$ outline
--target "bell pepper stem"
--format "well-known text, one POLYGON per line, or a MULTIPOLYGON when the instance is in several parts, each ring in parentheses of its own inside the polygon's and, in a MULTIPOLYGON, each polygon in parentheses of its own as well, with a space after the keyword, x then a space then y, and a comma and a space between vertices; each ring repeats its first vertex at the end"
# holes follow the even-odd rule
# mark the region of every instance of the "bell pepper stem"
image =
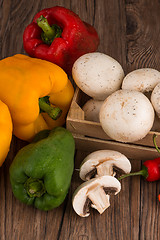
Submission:
POLYGON ((28 178, 24 185, 25 189, 26 189, 27 193, 30 197, 40 197, 46 192, 43 181, 38 179, 30 178, 28 178))
POLYGON ((37 23, 38 25, 42 30, 41 37, 42 41, 46 44, 51 45, 54 39, 60 37, 61 37, 62 31, 62 30, 58 25, 54 24, 51 27, 49 24, 46 18, 42 15, 37 19, 37 23))
POLYGON ((38 26, 42 29, 46 36, 47 37, 50 39, 53 39, 56 33, 55 34, 55 29, 50 26, 46 18, 42 15, 37 19, 37 22, 38 26))
POLYGON ((39 105, 41 112, 46 112, 53 120, 57 120, 60 116, 62 112, 62 110, 58 107, 54 107, 50 105, 49 101, 49 97, 47 96, 45 97, 43 97, 39 99, 39 105))

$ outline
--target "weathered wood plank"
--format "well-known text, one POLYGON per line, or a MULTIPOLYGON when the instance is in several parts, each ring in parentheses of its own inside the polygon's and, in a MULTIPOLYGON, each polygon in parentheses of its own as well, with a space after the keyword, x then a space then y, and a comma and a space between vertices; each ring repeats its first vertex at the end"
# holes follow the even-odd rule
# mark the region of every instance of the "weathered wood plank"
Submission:
MULTIPOLYGON (((133 239, 138 239, 139 231, 139 214, 140 208, 139 204, 140 196, 140 178, 138 177, 125 179, 121 181, 122 189, 120 193, 116 196, 111 196, 111 204, 109 208, 101 215, 94 209, 90 210, 90 216, 86 218, 81 218, 73 211, 71 202, 72 200, 72 196, 75 190, 83 181, 79 178, 79 172, 75 170, 73 177, 69 199, 65 213, 60 239, 86 239, 90 240, 103 239, 101 240, 110 239, 130 239, 129 236, 133 239)), ((89 152, 78 152, 76 157, 75 168, 78 169, 82 161, 89 152)), ((133 171, 138 170, 140 166, 140 162, 135 160, 131 162, 133 171)))
MULTIPOLYGON (((140 197, 140 178, 132 179, 128 179, 122 182, 122 190, 120 194, 112 198, 111 199, 111 206, 106 210, 104 214, 100 215, 94 210, 91 211, 91 215, 87 219, 81 218, 75 213, 73 212, 71 202, 71 197, 73 193, 76 188, 81 182, 78 176, 78 172, 75 172, 72 183, 71 190, 67 207, 65 214, 61 232, 60 239, 99 239, 129 239, 129 238, 137 240, 139 235, 139 213, 140 207, 139 203, 140 197), (137 195, 133 195, 134 191, 136 191, 137 195)), ((96 1, 97 7, 95 13, 95 18, 94 25, 97 28, 100 35, 101 42, 100 45, 99 50, 113 57, 120 62, 125 70, 126 66, 126 39, 125 41, 126 33, 125 8, 124 2, 112 1, 112 5, 110 1, 101 1, 100 5, 98 1, 96 1)), ((84 153, 79 152, 76 159, 76 167, 78 168, 83 158, 84 153)), ((140 161, 134 161, 133 165, 133 170, 140 168, 140 161)))
MULTIPOLYGON (((14 137, 13 137, 11 149, 5 162, 0 169, 0 203, 1 201, 0 214, 1 218, 0 225, 0 240, 14 239, 12 240, 21 239, 33 239, 37 240, 42 239, 57 239, 59 234, 59 230, 61 226, 61 222, 63 217, 63 213, 65 208, 65 201, 60 207, 49 212, 43 212, 33 208, 25 205, 16 200, 13 195, 11 189, 9 177, 9 167, 17 151, 26 144, 14 137)), ((24 0, 19 2, 20 1, 13 1, 10 0, 6 1, 0 1, 0 19, 1 17, 0 26, 0 59, 11 56, 17 53, 25 53, 23 47, 23 32, 25 28, 32 20, 35 14, 39 11, 45 7, 50 7, 54 5, 54 4, 68 6, 70 5, 70 1, 60 1, 50 1, 43 1, 35 0, 28 1, 24 0)))
MULTIPOLYGON (((159 41, 158 37, 160 33, 160 24, 159 26, 160 18, 160 2, 156 0, 150 1, 138 0, 140 1, 126 1, 126 15, 127 23, 126 27, 127 49, 127 71, 129 72, 135 69, 140 68, 147 67, 154 68, 160 71, 160 52, 159 41)), ((159 193, 159 182, 149 183, 142 180, 140 190, 141 188, 141 203, 140 226, 139 239, 152 240, 158 240, 160 237, 159 209, 159 205, 157 197, 159 193)))
POLYGON ((143 181, 141 183, 141 210, 140 229, 140 239, 143 240, 159 240, 160 238, 160 214, 158 198, 158 194, 160 193, 159 182, 154 182, 150 183, 143 181))
MULTIPOLYGON (((42 239, 46 240, 51 239, 103 239, 130 239, 135 240, 139 239, 156 240, 160 239, 159 204, 156 197, 159 193, 159 182, 150 184, 139 177, 129 178, 122 181, 122 190, 118 195, 111 199, 111 205, 101 217, 97 212, 93 210, 88 218, 81 218, 73 211, 71 201, 72 195, 77 186, 81 183, 77 171, 74 172, 70 191, 68 197, 62 206, 49 212, 41 212, 33 208, 24 205, 14 198, 11 189, 9 178, 9 167, 14 156, 21 147, 26 144, 15 138, 13 138, 10 152, 4 164, 0 169, 0 203, 1 201, 0 214, 1 218, 0 225, 0 239, 5 240, 11 239, 16 240, 42 239)), ((0 59, 18 53, 24 53, 22 38, 24 29, 32 20, 34 15, 41 9, 55 5, 60 5, 71 9, 77 13, 84 20, 95 26, 100 36, 100 42, 99 51, 103 52, 113 57, 121 63, 126 73, 137 68, 144 67, 153 67, 159 70, 160 54, 159 40, 158 38, 160 31, 160 2, 156 0, 151 1, 147 0, 128 0, 124 1, 108 0, 95 1, 83 0, 57 0, 53 1, 27 0, 18 1, 8 0, 0 0, 0 59)), ((74 162, 77 169, 87 152, 78 152, 74 162)), ((141 162, 137 160, 131 161, 133 171, 139 170, 141 166, 141 162)))
POLYGON ((150 0, 140 0, 138 1, 127 1, 126 8, 126 15, 127 23, 126 27, 127 47, 127 70, 128 72, 138 68, 147 67, 154 68, 160 71, 160 66, 159 61, 160 51, 158 37, 160 33, 160 28, 159 24, 160 16, 159 14, 160 10, 160 4, 158 0, 148 1, 150 0))

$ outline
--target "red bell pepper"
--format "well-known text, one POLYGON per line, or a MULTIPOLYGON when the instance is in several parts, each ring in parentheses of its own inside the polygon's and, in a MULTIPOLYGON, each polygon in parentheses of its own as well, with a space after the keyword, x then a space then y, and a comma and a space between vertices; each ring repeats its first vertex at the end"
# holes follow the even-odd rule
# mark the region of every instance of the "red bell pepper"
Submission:
POLYGON ((44 9, 35 15, 33 22, 28 25, 25 30, 23 36, 23 43, 25 51, 32 57, 34 57, 47 60, 56 64, 63 68, 65 72, 71 75, 71 72, 73 64, 80 56, 86 53, 93 52, 97 50, 99 43, 99 38, 95 28, 80 19, 79 16, 70 10, 59 6, 55 6, 55 7, 44 9))

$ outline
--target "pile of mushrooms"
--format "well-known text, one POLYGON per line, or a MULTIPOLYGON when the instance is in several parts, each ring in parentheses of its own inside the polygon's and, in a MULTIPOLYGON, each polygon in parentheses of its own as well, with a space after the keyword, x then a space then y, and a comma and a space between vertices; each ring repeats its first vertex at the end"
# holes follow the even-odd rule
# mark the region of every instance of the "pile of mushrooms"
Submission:
POLYGON ((86 102, 82 108, 83 109, 86 120, 91 121, 100 122, 103 130, 109 137, 117 141, 124 142, 135 142, 145 137, 152 128, 155 120, 155 113, 160 118, 160 72, 151 68, 145 68, 134 70, 125 76, 122 67, 116 60, 105 54, 97 52, 86 54, 77 59, 74 64, 72 70, 72 75, 75 82, 79 88, 91 98, 88 102, 86 102))
POLYGON ((85 182, 80 185, 76 190, 73 195, 72 202, 73 208, 78 215, 82 217, 88 217, 90 214, 90 207, 95 208, 101 215, 110 205, 110 195, 115 195, 119 193, 121 189, 121 184, 115 176, 117 175, 126 174, 130 173, 131 169, 131 165, 129 160, 124 155, 119 152, 111 150, 99 150, 89 154, 82 162, 80 168, 79 175, 81 179, 85 182))
MULTIPOLYGON (((160 119, 160 72, 151 68, 145 68, 134 70, 125 76, 122 66, 114 59, 107 55, 97 52, 86 54, 77 59, 74 64, 72 70, 72 75, 75 82, 80 89, 86 94, 90 96, 90 100, 87 101, 82 108, 83 109, 86 120, 91 121, 100 122, 103 130, 109 137, 117 141, 124 142, 135 142, 145 137, 153 127, 156 114, 160 119)), ((115 151, 105 150, 101 150, 89 154, 83 161, 80 167, 79 177, 86 183, 81 184, 74 193, 72 202, 75 212, 79 215, 83 217, 89 216, 90 207, 95 208, 101 215, 110 205, 110 195, 113 194, 115 195, 119 193, 121 189, 121 185, 116 176, 122 174, 128 174, 131 170, 131 165, 128 159, 122 154, 115 151)))

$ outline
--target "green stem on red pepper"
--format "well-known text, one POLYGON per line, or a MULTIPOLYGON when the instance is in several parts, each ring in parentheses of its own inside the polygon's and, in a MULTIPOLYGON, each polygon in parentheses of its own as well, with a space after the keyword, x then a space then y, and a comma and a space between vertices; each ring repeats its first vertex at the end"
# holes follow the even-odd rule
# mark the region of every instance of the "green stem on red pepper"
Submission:
POLYGON ((134 176, 138 175, 139 176, 140 175, 144 177, 145 178, 149 177, 148 176, 148 171, 147 167, 143 165, 142 168, 143 169, 137 172, 127 174, 123 175, 117 179, 120 180, 130 176, 134 176))
POLYGON ((62 29, 57 25, 55 24, 51 26, 49 24, 46 18, 42 15, 37 19, 37 23, 38 25, 43 31, 41 35, 41 37, 44 43, 48 44, 49 46, 53 41, 54 39, 60 37, 62 33, 62 29))
POLYGON ((46 112, 53 120, 57 120, 60 116, 62 112, 62 110, 58 107, 52 107, 49 102, 49 98, 50 97, 46 96, 44 97, 43 97, 39 99, 39 103, 40 111, 42 112, 46 112))
POLYGON ((156 134, 153 134, 153 142, 156 149, 159 154, 160 152, 160 151, 158 147, 155 139, 157 136, 156 134))

